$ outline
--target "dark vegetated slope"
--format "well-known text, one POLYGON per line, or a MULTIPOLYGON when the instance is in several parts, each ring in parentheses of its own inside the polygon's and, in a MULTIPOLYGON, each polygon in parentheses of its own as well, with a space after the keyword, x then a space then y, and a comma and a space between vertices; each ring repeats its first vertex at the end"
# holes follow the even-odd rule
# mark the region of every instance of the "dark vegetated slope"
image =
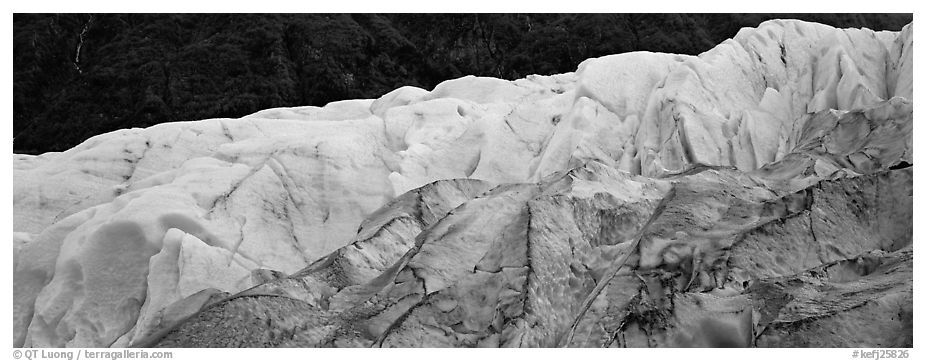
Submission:
POLYGON ((122 128, 151 126, 158 123, 220 117, 239 117, 270 107, 322 105, 332 101, 357 98, 375 98, 403 84, 429 89, 441 81, 470 74, 514 79, 537 73, 544 75, 574 71, 579 62, 591 57, 641 50, 695 55, 734 35, 741 27, 754 26, 770 18, 796 18, 842 27, 867 27, 876 30, 898 30, 913 19, 909 14, 93 14, 15 14, 14 19, 14 150, 20 154, 65 150, 94 135, 122 128))

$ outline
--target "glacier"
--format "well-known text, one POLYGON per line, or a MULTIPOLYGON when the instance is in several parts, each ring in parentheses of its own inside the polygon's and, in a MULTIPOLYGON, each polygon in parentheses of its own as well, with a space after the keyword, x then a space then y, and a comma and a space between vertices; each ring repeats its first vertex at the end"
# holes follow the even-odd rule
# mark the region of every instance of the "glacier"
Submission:
POLYGON ((774 20, 749 29, 697 56, 635 52, 585 60, 574 73, 506 80, 471 76, 445 81, 430 91, 406 85, 376 99, 338 101, 325 106, 269 109, 241 118, 168 123, 101 134, 65 152, 13 156, 14 347, 125 347, 129 346, 258 347, 393 347, 440 346, 603 347, 667 346, 912 347, 912 23, 898 32, 844 29, 792 20, 774 20))

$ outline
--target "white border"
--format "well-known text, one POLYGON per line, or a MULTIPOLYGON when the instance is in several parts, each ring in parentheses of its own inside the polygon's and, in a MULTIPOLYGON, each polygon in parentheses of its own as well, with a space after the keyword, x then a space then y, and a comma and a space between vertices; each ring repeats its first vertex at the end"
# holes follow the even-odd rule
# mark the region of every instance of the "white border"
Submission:
POLYGON ((514 12, 518 13, 535 12, 619 12, 693 13, 714 12, 755 12, 826 13, 830 12, 847 13, 885 13, 896 12, 909 13, 914 11, 914 2, 909 0, 891 1, 850 0, 840 1, 778 0, 764 2, 723 0, 719 1, 665 0, 630 1, 582 0, 559 1, 527 0, 504 1, 490 0, 443 1, 439 0, 394 0, 386 1, 364 0, 307 0, 215 1, 164 0, 139 2, 118 0, 40 0, 30 1, 14 0, 11 12, 245 12, 273 13, 288 12, 300 13, 307 12, 514 12))
MULTIPOLYGON (((5 216, 0 223, 8 236, 12 233, 12 127, 12 13, 17 12, 346 12, 667 12, 785 12, 864 12, 914 12, 914 19, 919 18, 919 7, 908 1, 838 1, 778 0, 760 4, 746 1, 697 2, 693 1, 574 1, 544 2, 539 0, 507 2, 488 0, 469 0, 458 3, 437 0, 367 1, 347 0, 327 1, 289 1, 269 0, 229 3, 164 0, 141 3, 125 1, 17 1, 6 14, 8 34, 4 40, 7 54, 4 58, 6 73, 6 126, 2 127, 3 136, 11 140, 5 145, 9 156, 3 157, 4 171, 0 179, 5 188, 1 193, 5 216)), ((317 358, 396 360, 435 359, 448 360, 517 360, 526 358, 558 360, 579 358, 648 360, 673 359, 697 360, 703 358, 749 360, 851 360, 852 349, 755 349, 733 350, 711 349, 620 349, 524 349, 514 350, 410 349, 388 350, 352 349, 220 349, 216 350, 194 349, 166 349, 174 352, 174 360, 195 360, 219 357, 235 360, 313 360, 317 358)), ((914 177, 914 224, 923 224, 925 188, 923 176, 914 177)), ((8 246, 0 249, 7 264, 2 280, 8 290, 12 290, 12 249, 8 246)), ((915 265, 914 288, 914 306, 922 303, 923 275, 915 265)), ((923 134, 926 124, 914 124, 914 145, 926 144, 923 134)), ((12 320, 12 291, 3 300, 7 320, 12 320)), ((913 357, 923 357, 917 349, 925 346, 921 340, 914 338, 914 349, 910 352, 913 357)), ((923 79, 915 70, 914 89, 926 89, 923 79)), ((923 311, 915 312, 914 325, 923 328, 923 311)), ((9 323, 2 329, 7 342, 11 342, 11 327, 9 323)), ((915 227, 914 242, 924 233, 915 227)), ((922 47, 914 43, 915 53, 924 54, 922 47)))

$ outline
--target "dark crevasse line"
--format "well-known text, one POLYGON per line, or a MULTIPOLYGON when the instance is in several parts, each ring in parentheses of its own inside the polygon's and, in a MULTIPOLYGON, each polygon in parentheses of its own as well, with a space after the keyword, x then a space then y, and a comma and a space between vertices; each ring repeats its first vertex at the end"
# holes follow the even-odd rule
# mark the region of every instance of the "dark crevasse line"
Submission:
POLYGON ((603 290, 623 267, 631 256, 639 252, 638 248, 642 239, 645 235, 652 223, 661 216, 668 203, 675 198, 676 191, 674 185, 671 190, 667 193, 656 207, 654 211, 645 224, 638 232, 633 242, 622 259, 614 264, 614 268, 607 273, 605 277, 599 281, 583 302, 568 331, 557 343, 557 347, 567 347, 572 341, 576 329, 590 306, 603 290))

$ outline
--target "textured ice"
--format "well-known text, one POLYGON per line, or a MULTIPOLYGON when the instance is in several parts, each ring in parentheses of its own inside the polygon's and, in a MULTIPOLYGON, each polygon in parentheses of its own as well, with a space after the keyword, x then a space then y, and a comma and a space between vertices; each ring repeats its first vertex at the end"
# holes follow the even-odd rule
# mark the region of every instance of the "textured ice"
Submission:
MULTIPOLYGON (((912 162, 912 23, 899 32, 842 29, 796 21, 768 21, 696 56, 639 52, 588 59, 573 73, 506 80, 470 76, 443 82, 430 91, 406 86, 375 99, 334 102, 325 106, 269 109, 241 118, 168 123, 101 134, 65 152, 14 156, 14 347, 127 346, 186 332, 165 333, 176 323, 227 294, 247 295, 244 308, 257 307, 272 321, 275 306, 313 319, 305 334, 261 341, 260 345, 388 346, 575 346, 630 345, 711 346, 741 345, 754 320, 745 296, 728 297, 724 285, 747 280, 787 276, 877 249, 903 262, 907 223, 891 228, 868 227, 889 219, 859 213, 851 220, 826 218, 842 208, 826 209, 828 197, 845 197, 903 219, 908 198, 876 199, 836 189, 904 188, 907 177, 874 175, 912 162), (666 333, 628 332, 615 341, 616 317, 657 311, 679 327, 666 333), (669 270, 685 274, 675 291, 698 290, 705 294, 683 293, 670 311, 659 304, 669 292, 654 273, 638 276, 614 265, 622 261, 642 271, 669 270), (771 242, 751 229, 802 235, 813 219, 818 239, 786 244, 771 242), (819 244, 828 246, 815 256, 783 265, 775 259, 819 244), (857 238, 841 243, 821 235, 837 232, 820 223, 853 228, 857 238), (759 243, 770 260, 749 256, 759 243), (637 291, 643 284, 648 291, 645 302, 637 291), (862 177, 858 184, 840 179, 862 177)), ((240 307, 225 301, 202 313, 198 340, 240 307)), ((764 345, 793 345, 782 322, 762 319, 770 330, 764 345)), ((864 298, 903 303, 904 288, 881 278, 901 292, 864 298)), ((251 345, 239 335, 222 345, 251 345)), ((656 320, 635 319, 646 332, 656 320)))

